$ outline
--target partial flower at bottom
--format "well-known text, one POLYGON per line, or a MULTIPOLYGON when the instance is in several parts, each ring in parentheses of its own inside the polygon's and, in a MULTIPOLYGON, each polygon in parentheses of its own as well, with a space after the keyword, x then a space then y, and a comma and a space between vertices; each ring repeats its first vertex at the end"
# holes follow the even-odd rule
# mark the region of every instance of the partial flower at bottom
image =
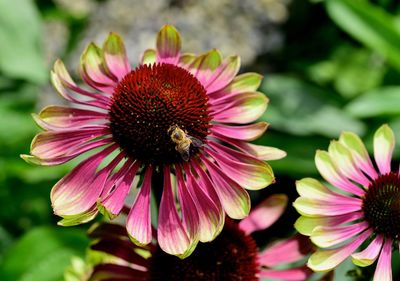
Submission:
POLYGON ((297 182, 297 190, 300 196, 293 204, 301 215, 295 225, 299 232, 310 237, 314 244, 321 248, 311 256, 308 262, 309 267, 316 271, 329 271, 350 256, 356 265, 365 267, 371 265, 377 260, 374 281, 392 281, 392 273, 391 262, 393 249, 397 250, 399 246, 400 224, 400 176, 398 168, 393 170, 391 166, 392 155, 395 144, 394 133, 388 125, 383 125, 375 133, 373 141, 375 165, 371 160, 363 143, 357 135, 349 132, 342 133, 338 141, 332 141, 327 151, 317 151, 315 158, 317 168, 322 176, 330 185, 326 186, 313 178, 305 178, 297 182), (358 252, 359 247, 364 248, 358 252))
POLYGON ((107 254, 106 262, 100 263, 94 266, 89 281, 119 280, 145 281, 170 281, 174 280, 191 281, 234 281, 238 280, 245 281, 256 281, 262 278, 270 278, 276 280, 305 280, 313 273, 305 265, 305 258, 312 250, 311 242, 303 236, 297 235, 277 242, 260 252, 251 234, 256 231, 264 230, 273 224, 282 214, 287 204, 287 197, 281 193, 269 197, 254 209, 250 215, 239 223, 230 219, 227 220, 221 233, 214 241, 199 245, 190 257, 182 260, 174 256, 169 255, 162 251, 156 243, 143 247, 136 246, 130 242, 123 227, 115 224, 102 224, 98 225, 90 231, 91 238, 96 239, 90 248, 96 252, 107 254), (283 265, 303 260, 299 267, 290 267, 286 269, 276 269, 283 265))
POLYGON ((250 208, 250 200, 246 189, 257 190, 265 187, 274 182, 273 170, 265 161, 284 157, 285 153, 279 149, 248 143, 260 136, 266 131, 268 124, 264 122, 253 123, 264 113, 269 99, 263 94, 256 91, 263 77, 255 73, 246 73, 239 75, 240 58, 233 56, 223 59, 216 49, 200 55, 181 53, 181 37, 173 26, 165 25, 157 35, 156 49, 148 49, 143 54, 140 65, 133 69, 129 65, 123 41, 118 34, 111 32, 101 48, 93 43, 89 44, 82 55, 79 70, 81 78, 90 87, 80 87, 72 79, 61 60, 57 60, 51 73, 52 83, 57 91, 71 106, 49 106, 33 117, 38 125, 45 129, 32 140, 30 155, 21 155, 28 162, 41 165, 60 165, 87 152, 92 153, 55 185, 51 192, 51 201, 55 214, 62 217, 60 225, 73 225, 89 221, 95 217, 99 211, 111 219, 119 215, 126 202, 131 202, 126 227, 131 239, 138 245, 148 245, 153 237, 151 220, 150 199, 153 193, 159 202, 157 234, 159 245, 165 252, 185 258, 192 252, 198 242, 212 241, 222 230, 226 213, 232 219, 241 219, 248 215, 250 208), (133 200, 126 200, 129 194, 136 194, 133 200))

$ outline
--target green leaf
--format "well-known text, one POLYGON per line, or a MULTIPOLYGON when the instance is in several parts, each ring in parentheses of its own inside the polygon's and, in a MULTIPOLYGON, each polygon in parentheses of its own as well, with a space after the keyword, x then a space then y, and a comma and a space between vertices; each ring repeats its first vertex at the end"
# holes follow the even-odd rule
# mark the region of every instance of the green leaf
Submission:
POLYGON ((343 130, 353 131, 358 134, 363 134, 365 130, 365 125, 361 122, 353 118, 332 103, 329 103, 324 90, 292 77, 280 75, 272 75, 266 78, 263 84, 262 89, 270 99, 269 106, 261 119, 270 123, 276 129, 296 135, 307 136, 305 135, 319 134, 331 138, 337 138, 343 130))
POLYGON ((0 69, 5 75, 13 78, 24 79, 36 83, 45 83, 48 76, 40 46, 41 42, 40 15, 31 0, 15 0, 11 1, 5 0, 0 0, 0 69))
POLYGON ((335 22, 338 25, 356 39, 383 56, 397 69, 400 70, 400 27, 395 18, 377 6, 368 3, 368 1, 358 0, 329 0, 325 1, 328 14, 335 22))
POLYGON ((349 114, 358 118, 376 117, 384 115, 396 115, 400 114, 400 86, 390 86, 380 88, 370 91, 359 97, 354 100, 347 105, 345 109, 349 114))
POLYGON ((77 255, 83 255, 88 244, 88 240, 85 235, 85 232, 80 229, 64 228, 39 227, 27 233, 10 251, 6 256, 2 265, 2 271, 0 271, 0 280, 5 281, 51 281, 62 280, 65 268, 70 264, 72 256, 77 255))

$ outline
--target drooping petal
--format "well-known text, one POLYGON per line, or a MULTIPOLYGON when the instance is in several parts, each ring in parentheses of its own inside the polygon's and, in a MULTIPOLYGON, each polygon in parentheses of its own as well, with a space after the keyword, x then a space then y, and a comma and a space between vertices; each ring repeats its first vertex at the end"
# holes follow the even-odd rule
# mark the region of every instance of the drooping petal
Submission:
POLYGON ((335 165, 342 174, 348 178, 364 186, 364 187, 368 187, 371 181, 359 170, 354 161, 350 151, 346 147, 340 143, 336 141, 332 141, 329 146, 328 150, 332 160, 335 164, 335 165))
POLYGON ((114 162, 111 166, 109 166, 96 174, 96 171, 101 162, 113 151, 117 148, 114 146, 109 146, 102 151, 97 153, 83 161, 68 174, 59 181, 52 189, 50 197, 55 214, 62 216, 69 215, 69 216, 79 214, 89 209, 95 204, 101 193, 105 181, 108 175, 113 168, 112 166, 118 164, 114 162))
POLYGON ((108 36, 103 45, 103 53, 105 62, 108 69, 119 81, 131 70, 127 56, 123 40, 118 33, 110 32, 108 36))
POLYGON ((274 176, 271 167, 266 163, 262 161, 224 146, 215 142, 210 141, 209 144, 212 149, 205 148, 205 151, 213 157, 221 169, 225 173, 241 186, 247 189, 256 190, 263 188, 274 182, 274 176))
POLYGON ((308 279, 313 273, 310 269, 305 266, 302 267, 278 270, 274 269, 261 269, 260 274, 259 272, 259 277, 266 278, 273 280, 295 281, 301 281, 308 280, 308 279))
POLYGON ((255 207, 251 212, 249 216, 243 219, 239 224, 240 228, 245 231, 246 234, 250 234, 256 231, 262 230, 266 229, 279 219, 282 214, 287 206, 288 198, 285 194, 275 194, 270 196, 262 202, 255 207))
POLYGON ((372 234, 372 230, 368 229, 357 237, 351 242, 340 247, 334 249, 326 250, 319 250, 312 254, 308 261, 307 265, 314 271, 327 271, 331 270, 346 259, 372 234))
POLYGON ((184 227, 189 235, 191 241, 199 240, 200 226, 199 215, 196 206, 196 204, 189 192, 184 179, 181 166, 175 165, 176 177, 177 187, 179 202, 181 207, 182 219, 184 227))
POLYGON ((346 146, 350 151, 354 160, 355 164, 365 173, 371 178, 373 179, 377 178, 378 174, 377 174, 370 158, 369 154, 362 141, 357 135, 351 132, 343 132, 339 138, 339 142, 346 146))
POLYGON ((159 212, 157 235, 159 245, 164 252, 183 258, 186 257, 187 252, 190 248, 191 241, 186 232, 181 221, 175 206, 175 201, 172 189, 171 183, 169 166, 164 166, 164 183, 163 192, 160 205, 159 212))
POLYGON ((95 205, 89 209, 78 214, 72 215, 63 215, 62 220, 58 221, 57 224, 61 226, 67 227, 68 226, 74 226, 80 224, 86 223, 92 220, 97 216, 98 212, 98 211, 95 205))
POLYGON ((211 131, 225 136, 231 138, 239 140, 251 141, 256 139, 263 135, 267 129, 269 124, 266 122, 259 122, 252 124, 248 125, 236 126, 232 126, 219 124, 215 124, 211 127, 211 131))
POLYGON ((128 159, 124 165, 129 167, 127 171, 120 179, 120 180, 115 183, 114 188, 107 196, 98 203, 99 210, 107 217, 111 219, 115 218, 121 211, 124 205, 126 197, 128 194, 134 182, 134 178, 141 164, 139 160, 134 163, 133 164, 131 159, 128 159))
MULTIPOLYGON (((212 180, 214 188, 223 207, 228 216, 234 219, 241 219, 245 217, 249 214, 250 208, 250 199, 248 193, 240 186, 223 173, 216 165, 206 159, 203 162, 207 168, 212 180)), ((199 174, 202 173, 200 167, 196 165, 195 167, 199 174)), ((203 179, 208 175, 203 174, 203 179)))
POLYGON ((279 241, 268 247, 260 253, 258 260, 261 266, 271 267, 283 264, 290 263, 301 260, 311 252, 313 247, 311 242, 307 237, 300 235, 296 235, 291 238, 279 241))
POLYGON ((175 28, 174 26, 167 24, 162 27, 157 36, 156 46, 157 48, 157 62, 164 63, 176 64, 178 61, 181 48, 181 41, 179 32, 175 28))
POLYGON ((143 181, 142 185, 131 208, 127 218, 126 225, 127 230, 129 235, 131 239, 135 244, 140 246, 149 244, 152 239, 151 214, 150 209, 150 193, 151 187, 152 167, 153 166, 149 165, 146 170, 143 181))
POLYGON ((199 217, 199 240, 202 242, 208 242, 213 240, 222 230, 225 216, 223 211, 220 205, 216 204, 208 195, 205 191, 198 183, 187 164, 185 164, 184 167, 187 178, 187 186, 188 190, 196 205, 196 207, 199 217))
POLYGON ((296 221, 294 226, 298 232, 304 235, 310 236, 315 227, 320 226, 337 226, 348 223, 358 220, 363 217, 363 213, 360 211, 358 212, 352 212, 347 214, 331 216, 320 216, 316 217, 300 216, 296 221))
POLYGON ((226 123, 244 124, 253 122, 259 118, 265 111, 269 100, 264 94, 257 92, 251 92, 233 96, 232 101, 223 104, 219 106, 211 106, 211 113, 213 116, 215 121, 226 123))
POLYGON ((384 236, 382 235, 377 235, 374 240, 370 243, 368 247, 362 251, 352 254, 352 260, 354 264, 364 267, 373 264, 377 258, 380 252, 383 245, 384 240, 384 236))
POLYGON ((395 143, 395 139, 394 134, 391 128, 387 125, 383 125, 378 129, 374 135, 374 154, 375 160, 381 174, 383 175, 389 173, 391 170, 391 160, 395 143))
POLYGON ((377 265, 373 279, 373 281, 392 281, 392 270, 391 266, 392 252, 392 239, 390 238, 386 238, 381 252, 380 255, 377 265))
POLYGON ((347 240, 357 235, 362 232, 370 226, 365 220, 361 222, 349 225, 339 226, 319 226, 314 229, 311 234, 311 239, 313 243, 322 248, 326 248, 334 246, 347 240))
POLYGON ((360 197, 364 195, 363 189, 357 186, 351 182, 339 172, 328 153, 325 151, 317 150, 315 157, 315 161, 317 168, 320 173, 324 178, 326 180, 333 185, 345 191, 356 195, 360 197))
POLYGON ((105 122, 107 118, 107 114, 105 113, 91 110, 68 107, 60 106, 49 106, 42 109, 38 115, 33 115, 35 121, 43 128, 49 130, 50 128, 44 126, 41 124, 50 125, 52 129, 75 129, 93 125, 96 121, 98 123, 102 121, 105 122))

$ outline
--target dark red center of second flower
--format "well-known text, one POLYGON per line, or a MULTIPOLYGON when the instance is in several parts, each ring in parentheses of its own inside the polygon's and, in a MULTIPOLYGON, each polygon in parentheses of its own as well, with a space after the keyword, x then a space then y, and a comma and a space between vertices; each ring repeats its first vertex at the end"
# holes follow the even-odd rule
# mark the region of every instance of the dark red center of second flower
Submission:
POLYGON ((362 207, 364 214, 366 220, 377 233, 381 233, 393 238, 398 238, 400 234, 400 174, 392 172, 384 175, 381 175, 371 183, 363 200, 363 205, 362 207))
POLYGON ((183 281, 256 281, 260 280, 256 276, 259 271, 259 265, 257 261, 257 247, 255 242, 251 236, 247 235, 240 229, 236 223, 228 219, 221 234, 213 241, 209 243, 200 243, 192 255, 183 260, 167 254, 158 248, 150 260, 149 277, 149 281, 174 281, 178 280, 183 281))
POLYGON ((199 148, 187 142, 187 138, 195 138, 204 143, 208 133, 210 118, 208 112, 208 99, 206 91, 200 82, 186 70, 175 65, 163 64, 142 65, 129 73, 121 80, 115 89, 111 105, 109 110, 110 128, 114 139, 129 156, 147 163, 160 164, 182 162, 182 153, 189 147, 188 155, 193 156, 198 152, 199 148), (175 140, 171 138, 175 128, 179 128, 180 135, 175 140))

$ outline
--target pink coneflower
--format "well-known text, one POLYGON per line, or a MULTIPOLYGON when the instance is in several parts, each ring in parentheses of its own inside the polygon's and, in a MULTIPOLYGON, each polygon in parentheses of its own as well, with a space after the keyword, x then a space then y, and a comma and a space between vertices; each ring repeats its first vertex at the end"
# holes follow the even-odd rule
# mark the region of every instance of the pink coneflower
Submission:
POLYGON ((245 189, 255 190, 263 188, 274 182, 273 172, 268 164, 263 161, 281 158, 286 154, 278 149, 247 143, 263 134, 267 128, 266 122, 251 123, 264 113, 268 100, 262 93, 256 92, 262 77, 254 72, 237 75, 240 63, 239 57, 233 56, 223 60, 216 49, 201 55, 182 54, 180 35, 172 25, 166 25, 158 32, 156 50, 146 50, 141 59, 141 64, 132 70, 128 62, 123 42, 119 35, 111 32, 101 48, 91 42, 82 55, 79 71, 83 81, 93 89, 87 90, 76 85, 60 60, 56 61, 51 76, 54 87, 73 107, 48 106, 33 118, 45 131, 37 135, 32 142, 30 155, 21 156, 28 162, 43 165, 58 165, 89 151, 93 152, 53 187, 51 194, 52 205, 56 215, 63 217, 60 225, 72 225, 92 220, 99 211, 112 219, 119 214, 131 189, 137 191, 126 222, 126 226, 131 239, 140 246, 150 243, 152 235, 150 204, 151 190, 159 196, 158 225, 157 234, 160 247, 168 253, 184 257, 191 253, 198 241, 206 242, 214 239, 222 229, 225 212, 230 218, 239 219, 245 217, 250 211, 250 199, 245 189))
POLYGON ((107 280, 158 281, 173 281, 177 280, 188 281, 256 281, 262 278, 270 278, 276 280, 305 280, 313 273, 303 264, 298 267, 284 269, 276 269, 276 267, 302 260, 312 249, 311 243, 304 236, 296 235, 288 239, 277 242, 260 252, 256 243, 250 234, 256 231, 264 230, 274 223, 281 215, 287 205, 287 197, 281 193, 269 197, 252 211, 250 216, 238 223, 228 218, 221 233, 215 240, 209 243, 199 245, 194 253, 189 257, 183 260, 167 254, 154 244, 145 247, 135 247, 129 240, 123 227, 115 224, 101 224, 89 232, 90 236, 97 241, 91 246, 93 250, 109 254, 112 258, 108 258, 106 262, 95 265, 89 280, 94 281, 107 280))
POLYGON ((319 250, 310 257, 308 264, 310 268, 316 271, 327 271, 332 269, 348 257, 351 256, 355 265, 367 266, 372 264, 378 259, 374 280, 379 281, 392 280, 391 265, 392 247, 399 244, 400 224, 400 176, 398 170, 391 171, 391 160, 395 142, 393 131, 387 125, 383 125, 376 132, 374 136, 374 156, 377 170, 374 166, 363 143, 357 135, 349 132, 343 132, 338 141, 332 141, 327 151, 317 151, 315 160, 317 168, 325 180, 333 186, 326 187, 317 180, 310 178, 306 178, 297 182, 297 190, 301 196, 293 203, 301 216, 296 223, 296 227, 300 233, 310 236, 311 240, 318 246, 322 248, 329 248, 319 250), (364 242, 366 248, 359 252, 355 252, 364 242))

